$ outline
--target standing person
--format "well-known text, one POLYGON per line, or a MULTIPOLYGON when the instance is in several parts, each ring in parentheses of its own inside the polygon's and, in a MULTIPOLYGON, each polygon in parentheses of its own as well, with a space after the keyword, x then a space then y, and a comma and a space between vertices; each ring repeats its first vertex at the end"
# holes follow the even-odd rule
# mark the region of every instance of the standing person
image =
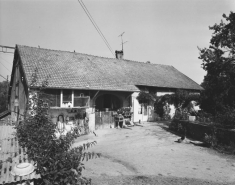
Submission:
POLYGON ((89 134, 89 118, 87 117, 85 117, 84 120, 85 123, 84 124, 85 134, 89 134))

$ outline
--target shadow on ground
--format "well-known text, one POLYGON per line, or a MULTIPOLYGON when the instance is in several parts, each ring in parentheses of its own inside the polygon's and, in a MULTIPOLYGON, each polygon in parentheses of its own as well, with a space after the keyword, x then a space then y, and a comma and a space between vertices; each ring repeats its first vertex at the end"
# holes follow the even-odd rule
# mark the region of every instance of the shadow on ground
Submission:
POLYGON ((156 176, 135 175, 137 176, 120 176, 112 177, 103 175, 102 177, 98 178, 96 177, 92 178, 92 184, 95 185, 209 185, 207 184, 214 185, 232 185, 232 183, 225 183, 219 182, 205 181, 197 179, 191 178, 183 178, 168 176, 163 176, 160 174, 156 176))

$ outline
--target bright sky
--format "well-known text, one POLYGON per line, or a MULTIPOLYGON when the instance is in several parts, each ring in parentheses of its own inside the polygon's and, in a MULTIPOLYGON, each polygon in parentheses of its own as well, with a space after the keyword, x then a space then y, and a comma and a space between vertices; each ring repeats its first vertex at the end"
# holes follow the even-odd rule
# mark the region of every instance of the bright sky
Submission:
MULTIPOLYGON (((124 46, 124 58, 130 60, 171 65, 195 81, 200 84, 203 80, 205 73, 201 67, 201 60, 198 59, 199 53, 197 46, 202 47, 208 47, 212 32, 208 27, 220 22, 223 13, 228 15, 230 11, 235 11, 235 0, 134 0, 82 0, 114 51, 121 49, 121 40, 119 36, 124 31, 123 40, 128 41, 124 46)), ((112 58, 113 56, 93 26, 77 0, 0 0, 0 45, 13 46, 17 44, 58 50, 73 51, 99 56, 112 58)), ((5 77, 11 74, 13 59, 13 54, 0 53, 0 74, 5 77)), ((0 76, 0 81, 5 80, 0 76)))

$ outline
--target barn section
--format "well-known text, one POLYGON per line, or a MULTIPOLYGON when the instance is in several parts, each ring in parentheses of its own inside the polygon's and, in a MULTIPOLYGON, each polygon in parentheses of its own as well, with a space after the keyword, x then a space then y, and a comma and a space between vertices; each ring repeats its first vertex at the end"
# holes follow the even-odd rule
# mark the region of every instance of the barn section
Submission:
POLYGON ((195 92, 199 92, 203 89, 195 82, 180 72, 172 66, 132 61, 123 59, 123 51, 119 52, 118 58, 106 58, 73 52, 45 49, 26 46, 16 45, 13 64, 9 93, 9 101, 12 120, 16 120, 23 119, 22 115, 26 107, 29 95, 30 85, 32 81, 32 75, 37 74, 37 85, 41 84, 46 78, 48 82, 46 93, 52 100, 50 112, 53 122, 57 121, 58 115, 62 114, 68 121, 73 121, 79 112, 85 112, 89 120, 89 125, 91 129, 96 129, 106 127, 113 123, 112 113, 121 107, 131 107, 133 114, 131 119, 135 122, 142 121, 154 121, 155 117, 153 105, 140 105, 136 98, 141 90, 154 93, 165 92, 173 93, 178 89, 183 89, 195 92))

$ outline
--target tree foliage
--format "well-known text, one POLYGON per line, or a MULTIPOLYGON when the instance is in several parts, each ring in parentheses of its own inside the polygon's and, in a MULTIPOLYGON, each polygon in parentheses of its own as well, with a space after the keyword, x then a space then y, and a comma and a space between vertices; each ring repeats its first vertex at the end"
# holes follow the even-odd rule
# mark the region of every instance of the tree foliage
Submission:
MULTIPOLYGON (((61 185, 78 184, 82 182, 88 183, 90 181, 82 176, 82 170, 85 168, 82 162, 84 160, 88 160, 95 157, 101 155, 84 151, 96 143, 95 141, 83 145, 78 147, 71 147, 75 139, 80 136, 80 131, 79 127, 75 127, 74 132, 69 132, 65 135, 61 135, 58 139, 55 134, 56 130, 56 125, 52 122, 48 113, 48 108, 42 99, 38 98, 42 92, 42 88, 36 92, 32 92, 29 100, 28 111, 25 115, 24 121, 20 124, 16 126, 16 135, 18 139, 19 143, 22 148, 27 148, 26 153, 31 160, 35 162, 36 173, 40 174, 44 184, 50 185, 55 184, 61 185)), ((43 82, 42 86, 46 86, 48 82, 43 82)), ((36 83, 35 76, 33 81, 32 79, 32 83, 36 83)))
POLYGON ((210 41, 210 47, 201 49, 199 47, 200 53, 199 57, 202 61, 202 67, 207 73, 201 86, 206 90, 202 92, 201 101, 201 108, 206 111, 215 115, 220 114, 228 109, 235 109, 235 13, 230 12, 229 16, 223 15, 225 21, 221 20, 221 22, 208 28, 213 31, 212 37, 210 41))
POLYGON ((140 92, 137 97, 136 99, 137 99, 140 104, 148 104, 155 101, 156 99, 156 95, 152 94, 153 93, 148 93, 144 91, 140 91, 140 92))
POLYGON ((198 94, 194 94, 189 92, 189 91, 179 89, 173 94, 168 94, 161 96, 157 97, 157 99, 154 104, 156 113, 161 117, 165 116, 164 115, 164 105, 165 107, 166 103, 173 104, 178 112, 181 114, 182 114, 183 109, 184 109, 188 106, 191 101, 195 101, 198 102, 199 100, 200 95, 198 94))

